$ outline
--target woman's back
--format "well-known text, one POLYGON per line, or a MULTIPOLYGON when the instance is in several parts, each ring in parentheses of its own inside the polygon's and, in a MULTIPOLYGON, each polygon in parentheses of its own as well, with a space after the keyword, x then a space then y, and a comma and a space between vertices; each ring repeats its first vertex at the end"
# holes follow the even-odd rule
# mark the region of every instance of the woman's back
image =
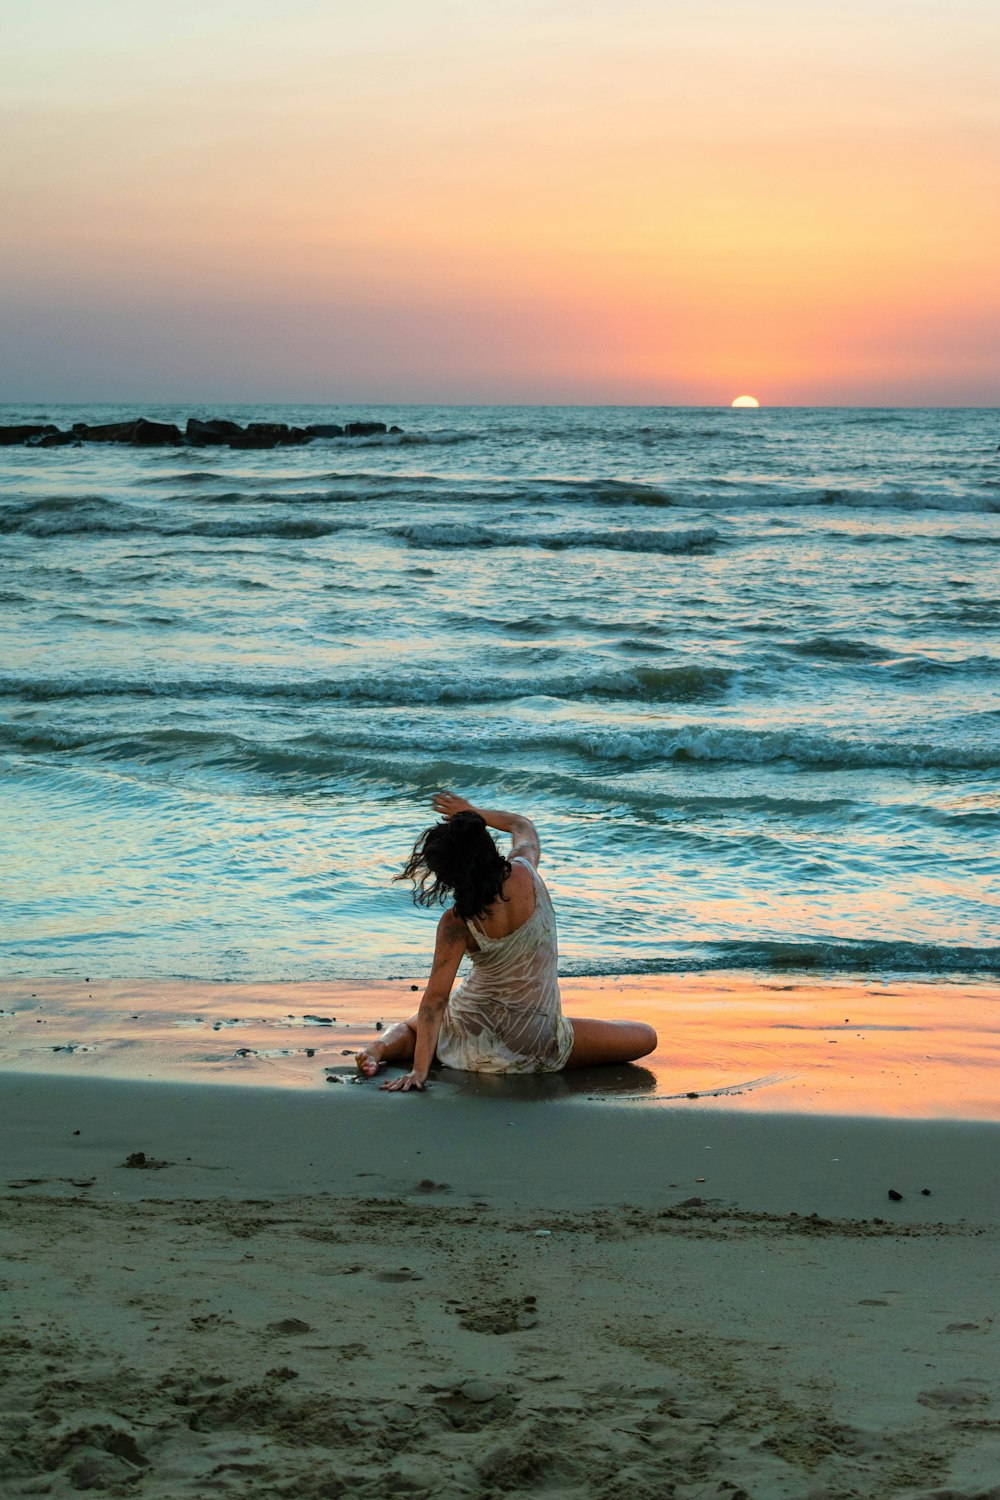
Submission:
POLYGON ((513 888, 508 903, 496 902, 487 914, 467 923, 475 948, 471 950, 472 970, 449 1001, 438 1043, 438 1056, 447 1066, 482 1072, 521 1072, 554 1071, 563 1067, 573 1044, 572 1028, 562 1015, 558 983, 558 953, 555 914, 545 885, 527 860, 514 857, 510 885, 518 884, 517 901, 513 888), (497 928, 506 926, 508 931, 496 933, 497 928), (506 913, 496 911, 506 905, 506 913))
MULTIPOLYGON (((536 905, 536 879, 541 880, 526 859, 516 858, 511 861, 511 873, 504 883, 500 898, 475 917, 474 922, 490 939, 502 939, 518 929, 533 915, 536 905)), ((470 929, 475 940, 475 926, 470 929)))

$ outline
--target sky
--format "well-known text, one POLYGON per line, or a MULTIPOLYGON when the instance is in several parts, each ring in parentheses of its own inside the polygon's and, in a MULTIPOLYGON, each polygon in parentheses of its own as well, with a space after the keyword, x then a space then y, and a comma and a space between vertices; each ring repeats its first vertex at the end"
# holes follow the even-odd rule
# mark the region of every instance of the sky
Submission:
POLYGON ((1000 405, 1000 7, 992 0, 419 0, 87 0, 0 0, 0 400, 301 401, 725 404, 744 391, 774 405, 1000 405))

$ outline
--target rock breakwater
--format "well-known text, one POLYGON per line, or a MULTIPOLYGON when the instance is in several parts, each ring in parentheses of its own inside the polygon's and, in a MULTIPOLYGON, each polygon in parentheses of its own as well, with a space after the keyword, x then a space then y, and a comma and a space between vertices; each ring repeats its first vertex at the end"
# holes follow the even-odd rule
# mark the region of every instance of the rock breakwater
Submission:
POLYGON ((251 422, 243 426, 231 420, 219 418, 205 419, 189 417, 183 430, 176 424, 139 417, 121 422, 94 425, 79 421, 64 431, 54 424, 40 423, 0 426, 0 446, 20 445, 45 448, 90 443, 117 443, 140 447, 181 446, 197 447, 224 446, 234 449, 264 449, 308 443, 316 439, 372 437, 387 434, 402 434, 403 429, 377 421, 356 421, 343 424, 321 423, 299 426, 281 422, 251 422))

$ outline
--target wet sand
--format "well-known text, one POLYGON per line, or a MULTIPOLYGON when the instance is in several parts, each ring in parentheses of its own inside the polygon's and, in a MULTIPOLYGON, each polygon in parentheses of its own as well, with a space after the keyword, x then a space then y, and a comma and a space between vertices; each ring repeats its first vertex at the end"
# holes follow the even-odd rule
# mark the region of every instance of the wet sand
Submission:
MULTIPOLYGON (((448 1080, 423 1096, 382 1095, 372 1085, 328 1085, 320 1050, 287 1080, 248 1057, 254 1072, 227 1087, 189 1063, 185 1077, 155 1081, 87 1068, 101 1053, 50 1053, 61 1072, 21 1069, 0 1073, 4 1318, 0 1345, 3 1421, 0 1492, 70 1496, 85 1489, 164 1500, 182 1496, 512 1496, 782 1500, 999 1495, 1000 1125, 986 1117, 987 1065, 941 1050, 941 1077, 974 1073, 967 1118, 913 1118, 911 1089, 895 1042, 915 1034, 870 1032, 851 1066, 819 1063, 837 1007, 819 986, 795 1007, 776 989, 778 1012, 727 1005, 717 1020, 675 1007, 674 1050, 645 1068, 559 1080, 448 1080), (763 1088, 707 1100, 657 1098, 681 1082, 789 1071, 784 1038, 833 1111, 812 1113, 763 1088), (844 1113, 849 1084, 886 1113, 844 1113), (699 1031, 715 1050, 678 1057, 678 1033, 695 1048, 699 1031), (879 1067, 903 1083, 879 1089, 879 1067)), ((270 1036, 270 1013, 250 1016, 252 995, 272 1006, 278 986, 249 987, 227 1014, 270 1036)), ((969 992, 967 1010, 986 1057, 990 995, 969 992)), ((924 1042, 941 998, 910 995, 911 1019, 924 1001, 924 1042)), ((50 993, 30 1026, 57 1025, 50 993)), ((302 996, 281 1015, 322 1014, 302 996)), ((386 1020, 398 1013, 399 984, 385 994, 386 1020)), ((604 1014, 636 997, 603 993, 604 1014)), ((347 1031, 320 1043, 336 1054, 347 1031)), ((324 1023, 303 1021, 298 1043, 324 1023)))
MULTIPOLYGON (((730 1107, 737 1093, 741 1109, 933 1118, 1000 1119, 1000 984, 823 980, 805 974, 765 977, 720 973, 710 975, 567 979, 561 983, 566 1014, 642 1018, 657 1027, 660 1047, 637 1068, 586 1079, 564 1074, 538 1082, 545 1098, 588 1092, 595 1098, 632 1094, 647 1107, 663 1104, 689 1106, 695 1093, 699 1110, 730 1107)), ((378 984, 215 984, 173 981, 7 981, 0 984, 0 1068, 57 1075, 186 1080, 313 1090, 354 1075, 350 1055, 382 1025, 412 1014, 419 998, 419 980, 403 978, 378 984)), ((493 1090, 494 1084, 442 1071, 436 1078, 437 1089, 493 1090)))

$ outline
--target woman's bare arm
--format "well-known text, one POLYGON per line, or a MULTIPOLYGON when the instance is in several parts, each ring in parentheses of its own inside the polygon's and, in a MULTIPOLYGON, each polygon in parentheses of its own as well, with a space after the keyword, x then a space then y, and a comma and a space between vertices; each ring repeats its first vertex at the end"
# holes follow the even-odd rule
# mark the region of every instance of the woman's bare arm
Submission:
POLYGON ((448 792, 439 792, 432 800, 433 809, 449 819, 460 811, 473 811, 478 813, 490 827, 510 834, 512 841, 511 855, 524 858, 537 867, 540 859, 540 843, 536 828, 530 819, 522 815, 495 809, 484 809, 448 792))
POLYGON ((412 1070, 403 1076, 383 1083, 380 1087, 386 1091, 423 1090, 434 1057, 446 1005, 462 958, 468 947, 468 933, 464 924, 449 909, 439 919, 432 970, 419 1006, 417 1017, 417 1035, 412 1070))

